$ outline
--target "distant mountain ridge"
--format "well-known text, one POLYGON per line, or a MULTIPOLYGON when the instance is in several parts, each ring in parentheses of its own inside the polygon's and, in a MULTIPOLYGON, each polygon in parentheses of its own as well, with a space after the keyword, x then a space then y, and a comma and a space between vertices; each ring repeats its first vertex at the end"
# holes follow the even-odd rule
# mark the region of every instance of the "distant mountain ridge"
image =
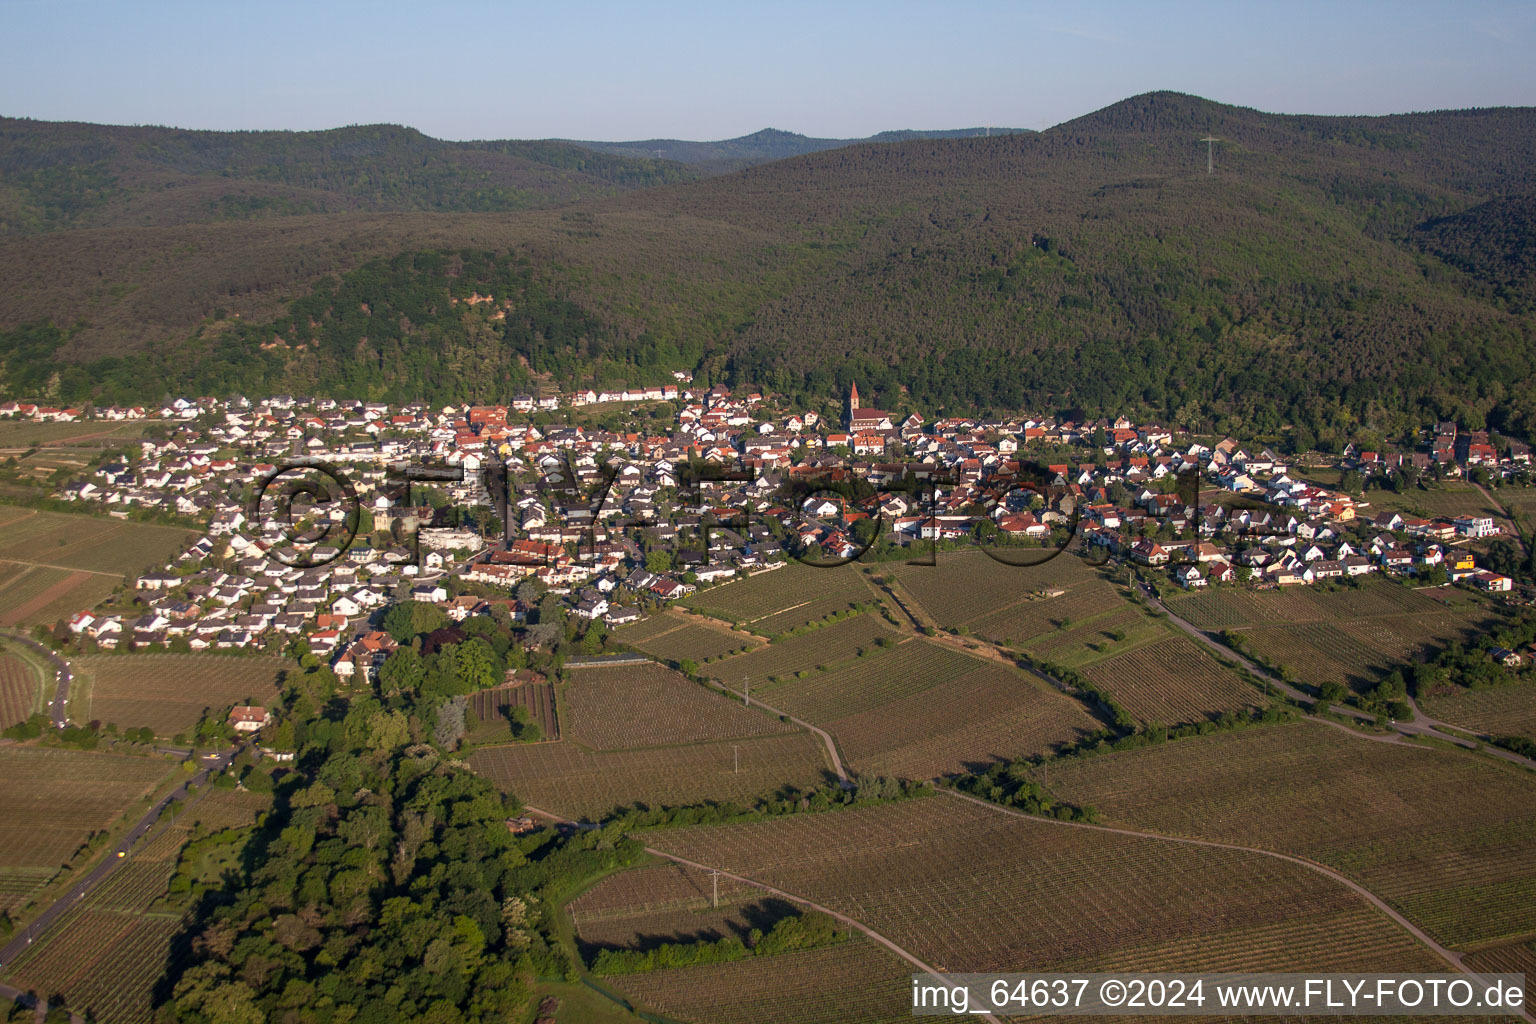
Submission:
MULTIPOLYGON (((0 390, 61 399, 273 389, 409 395, 434 400, 513 393, 523 362, 568 384, 623 383, 687 368, 701 382, 768 388, 812 404, 854 382, 882 409, 962 412, 1030 409, 1130 415, 1213 432, 1358 441, 1366 429, 1385 439, 1438 419, 1536 438, 1536 256, 1536 108, 1498 108, 1359 117, 1271 114, 1171 92, 1144 93, 1039 133, 919 139, 819 150, 722 175, 546 141, 547 159, 607 161, 694 176, 663 188, 618 188, 544 209, 459 211, 424 202, 435 179, 442 201, 462 196, 476 161, 510 168, 497 144, 464 144, 425 159, 439 178, 419 179, 422 141, 393 129, 267 143, 276 149, 228 158, 245 182, 350 197, 353 208, 301 215, 55 230, 0 239, 0 390), (441 314, 476 288, 513 302, 507 318, 441 314), (527 269, 526 281, 495 283, 511 263, 527 269), (398 302, 388 324, 369 324, 370 312, 398 302), (1214 136, 1214 173, 1206 173, 1207 136, 1214 136), (13 329, 49 320, 51 333, 13 329), (548 343, 567 338, 560 363, 548 343)), ((32 180, 33 194, 90 193, 88 134, 76 161, 32 180)), ((204 171, 172 185, 218 189, 223 173, 204 171)), ((164 153, 129 154, 166 172, 164 153)), ((159 192, 128 192, 140 204, 159 192)))
POLYGON ((914 140, 971 138, 1027 133, 1029 129, 998 127, 977 127, 945 130, 900 130, 886 131, 862 138, 819 138, 771 128, 735 138, 715 141, 695 141, 668 139, 610 142, 575 140, 553 140, 605 153, 640 158, 646 157, 675 161, 697 167, 705 173, 723 173, 766 162, 860 144, 904 142, 914 140))

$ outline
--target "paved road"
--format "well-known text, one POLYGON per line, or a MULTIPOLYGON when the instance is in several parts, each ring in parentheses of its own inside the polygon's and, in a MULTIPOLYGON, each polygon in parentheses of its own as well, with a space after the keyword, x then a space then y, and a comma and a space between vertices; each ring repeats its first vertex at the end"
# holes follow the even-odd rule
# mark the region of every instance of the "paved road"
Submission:
MULTIPOLYGON (((1345 730, 1356 736, 1387 742, 1401 742, 1403 737, 1418 736, 1448 742, 1467 749, 1479 749, 1483 753, 1526 768, 1536 769, 1536 761, 1499 747, 1469 739, 1443 730, 1463 728, 1428 717, 1410 700, 1416 714, 1413 722, 1394 722, 1390 726, 1396 735, 1374 736, 1360 733, 1346 725, 1323 718, 1308 719, 1345 730)), ((1295 700, 1309 704, 1313 703, 1315 698, 1280 679, 1259 665, 1215 639, 1168 609, 1145 584, 1141 585, 1152 605, 1165 613, 1171 622, 1198 642, 1224 657, 1236 661, 1255 676, 1265 680, 1277 690, 1295 700)), ((1328 709, 1363 722, 1374 722, 1375 716, 1356 708, 1334 704, 1328 709)), ((1482 740, 1491 739, 1483 734, 1482 740)))
MULTIPOLYGON (((925 973, 940 976, 939 969, 926 963, 906 949, 862 922, 804 897, 730 871, 680 857, 646 845, 645 851, 654 856, 698 870, 716 872, 721 876, 759 889, 786 900, 825 914, 862 933, 925 973)), ((526 810, 540 817, 560 823, 580 825, 553 813, 525 805, 526 810)), ((993 1024, 1001 1024, 997 1017, 985 1012, 972 1015, 993 1024)))
MULTIPOLYGON (((1337 870, 1306 858, 1265 849, 1218 841, 1175 836, 1133 828, 1065 821, 1032 815, 953 790, 940 788, 938 792, 1000 813, 1050 825, 1093 830, 1187 845, 1244 852, 1278 859, 1302 866, 1346 886, 1364 898, 1424 945, 1456 969, 1471 974, 1477 974, 1464 966, 1461 954, 1442 945, 1370 891, 1337 870)), ((1536 1017, 1529 1009, 1521 1013, 1526 1020, 1536 1024, 1536 1017)))
POLYGON ((82 900, 132 854, 133 847, 150 833, 171 801, 185 799, 189 787, 205 783, 211 772, 224 769, 244 748, 243 744, 215 757, 201 759, 203 767, 156 803, 115 846, 108 850, 97 866, 24 928, 0 951, 0 966, 11 963, 65 913, 82 900))
POLYGON ((67 706, 69 687, 73 678, 71 667, 65 659, 50 648, 27 637, 16 633, 6 634, 7 639, 23 644, 32 648, 55 666, 57 681, 55 696, 51 704, 51 716, 56 729, 63 729, 68 725, 67 706))

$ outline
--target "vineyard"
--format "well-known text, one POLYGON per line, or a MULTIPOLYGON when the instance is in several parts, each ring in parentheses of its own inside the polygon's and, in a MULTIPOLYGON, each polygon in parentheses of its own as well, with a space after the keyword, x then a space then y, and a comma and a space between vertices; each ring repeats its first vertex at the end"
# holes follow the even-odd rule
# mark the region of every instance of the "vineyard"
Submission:
POLYGON ((1358 588, 1323 589, 1302 586, 1259 591, 1246 588, 1219 588, 1169 599, 1169 610, 1201 629, 1217 631, 1237 627, 1323 622, 1338 622, 1378 616, 1406 615, 1443 616, 1447 610, 1442 602, 1394 582, 1370 578, 1358 588))
POLYGON ((923 692, 976 668, 977 660, 950 647, 920 639, 905 638, 893 648, 868 648, 868 653, 842 668, 758 687, 757 691, 767 702, 784 711, 811 722, 822 723, 888 704, 898 699, 923 692))
POLYGON ((43 680, 32 664, 17 654, 0 651, 0 728, 5 728, 25 720, 34 712, 42 710, 46 703, 42 690, 43 680))
POLYGON ((795 727, 714 692, 669 669, 647 664, 574 669, 565 697, 569 716, 568 735, 573 741, 602 751, 770 735, 794 731, 795 727))
MULTIPOLYGON (((177 911, 153 910, 163 896, 188 833, 183 817, 140 846, 129 859, 119 864, 79 907, 72 908, 12 965, 12 983, 50 993, 63 993, 76 1013, 88 1009, 96 1020, 145 1024, 151 1019, 152 986, 164 975, 172 937, 180 930, 182 915, 177 911)), ((196 800, 192 807, 200 807, 221 791, 214 791, 196 800)))
POLYGON ((860 937, 832 947, 724 963, 626 976, 607 982, 642 1007, 689 1024, 900 1024, 912 1021, 910 987, 911 965, 873 942, 860 937))
POLYGON ((671 747, 595 752, 567 742, 482 747, 467 757, 471 768, 501 788, 540 808, 575 817, 599 818, 615 808, 641 802, 657 807, 711 801, 749 802, 790 785, 805 789, 825 781, 831 770, 821 743, 805 732, 671 747))
POLYGON ((1073 617, 1069 628, 1055 630, 1027 642, 1022 646, 1036 659, 1070 667, 1076 667, 1112 654, 1124 652, 1131 646, 1154 641, 1167 634, 1158 621, 1139 608, 1122 602, 1115 610, 1095 616, 1084 622, 1073 617))
POLYGON ((857 564, 821 569, 792 562, 784 568, 736 580, 703 591, 684 602, 686 606, 713 616, 741 623, 760 635, 770 635, 823 616, 857 602, 867 602, 874 597, 857 564))
POLYGON ((501 686, 476 692, 470 696, 470 704, 475 719, 468 723, 469 731, 463 739, 464 744, 490 743, 507 740, 511 728, 510 711, 517 707, 528 708, 531 722, 538 723, 543 739, 559 739, 561 735, 554 686, 546 682, 526 682, 515 686, 501 686))
POLYGON ((149 726, 160 736, 170 736, 193 728, 207 709, 220 713, 237 704, 268 705, 276 696, 278 675, 286 663, 280 659, 196 654, 117 654, 82 657, 76 661, 79 684, 71 690, 71 715, 81 721, 97 720, 124 728, 149 726))
POLYGON ((1314 685, 1332 681, 1360 691, 1369 689, 1390 672, 1439 641, 1465 636, 1473 629, 1468 621, 1452 613, 1443 611, 1433 616, 1388 616, 1350 621, 1252 627, 1239 632, 1246 646, 1270 664, 1287 667, 1298 681, 1314 685))
POLYGON ((1506 945, 1480 951, 1467 955, 1463 961, 1467 968, 1474 971, 1488 973, 1518 973, 1526 975, 1526 1006, 1536 1005, 1536 941, 1506 945))
POLYGON ((1084 669, 1084 673, 1141 722, 1174 725, 1208 720, 1225 711, 1238 712, 1263 706, 1261 694, 1232 671, 1223 666, 1181 634, 1102 660, 1084 669))
POLYGON ((1049 641, 1059 630, 1062 623, 1069 623, 1069 630, 1074 624, 1107 623, 1111 619, 1119 619, 1127 612, 1135 613, 1114 586, 1097 580, 1090 580, 1075 586, 1060 596, 1026 600, 974 620, 968 626, 973 633, 1001 642, 1019 642, 1028 647, 1031 641, 1049 641))
POLYGON ((1441 686, 1428 696, 1420 696, 1419 703, 1426 713, 1442 721, 1494 736, 1518 735, 1536 740, 1536 684, 1526 681, 1492 688, 1473 690, 1451 686, 1441 686))
POLYGON ((1052 789, 1064 799, 1096 806, 1104 816, 1163 832, 1224 840, 1311 857, 1348 873, 1448 945, 1475 943, 1536 931, 1536 782, 1514 769, 1466 754, 1405 745, 1367 742, 1334 730, 1298 723, 1208 736, 1065 764, 1051 772, 1052 789))
MULTIPOLYGON (((878 567, 878 573, 894 576, 929 616, 944 628, 965 624, 990 636, 994 630, 1009 639, 1022 639, 1031 634, 1021 631, 1033 628, 1036 634, 1052 627, 1034 628, 1036 619, 1025 611, 1016 622, 1002 614, 1022 602, 1021 610, 1033 605, 1050 606, 1066 597, 1087 601, 1101 611, 1111 606, 1103 595, 1086 600, 1076 592, 1097 593, 1104 583, 1100 571, 1073 553, 1063 554, 1038 566, 1018 567, 1000 563, 980 551, 938 552, 935 566, 899 564, 878 567), (1068 594, 1042 601, 1028 600, 1039 591, 1048 588, 1064 588, 1068 594)), ((1038 612, 1040 618, 1049 618, 1052 613, 1038 612)))
POLYGON ((49 748, 0 746, 0 857, 0 871, 19 872, 19 877, 38 877, 31 872, 46 868, 50 876, 72 856, 91 831, 106 828, 128 810, 140 810, 140 801, 171 773, 169 764, 158 759, 49 748))
POLYGON ((746 654, 723 660, 708 667, 709 674, 739 688, 745 682, 757 688, 775 677, 792 675, 800 671, 815 671, 823 667, 839 666, 857 657, 862 649, 868 656, 882 657, 874 641, 882 637, 896 638, 894 632, 878 613, 871 612, 857 615, 766 645, 746 654))
POLYGON ((625 871, 609 877, 568 905, 584 954, 601 947, 647 949, 663 942, 713 941, 731 934, 744 940, 753 927, 767 928, 787 911, 785 904, 754 887, 725 878, 718 880, 719 907, 712 907, 713 883, 708 873, 669 862, 625 871))
POLYGON ((678 613, 664 612, 615 631, 614 639, 650 655, 672 661, 692 660, 696 663, 715 658, 760 643, 749 635, 735 632, 710 621, 689 621, 689 617, 678 613))
POLYGON ((50 625, 83 609, 93 607, 108 596, 118 581, 116 577, 64 569, 7 562, 1 564, 9 574, 0 583, 0 625, 7 626, 41 624, 50 625))
POLYGON ((951 971, 1031 971, 1123 964, 1155 965, 1160 970, 1435 970, 1436 959, 1347 888, 1303 867, 1255 854, 1194 847, 1014 817, 943 795, 891 805, 743 824, 646 833, 649 845, 786 889, 858 919, 929 962, 951 971))
POLYGON ((926 779, 956 773, 993 761, 1049 752, 1061 744, 1070 744, 1102 727, 1077 701, 1040 685, 1017 670, 1000 665, 972 661, 972 670, 935 686, 852 715, 819 723, 832 732, 852 765, 860 771, 916 779, 926 779))
POLYGON ((5 521, 3 538, 0 542, 0 560, 44 565, 123 576, 163 564, 184 548, 196 535, 184 528, 154 525, 96 516, 38 511, 29 512, 5 521))

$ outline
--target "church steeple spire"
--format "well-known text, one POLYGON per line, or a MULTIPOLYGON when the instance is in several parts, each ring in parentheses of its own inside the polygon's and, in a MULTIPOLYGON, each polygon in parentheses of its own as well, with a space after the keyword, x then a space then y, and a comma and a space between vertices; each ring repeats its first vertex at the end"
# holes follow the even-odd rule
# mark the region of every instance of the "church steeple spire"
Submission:
POLYGON ((857 387, 856 382, 851 385, 849 399, 849 406, 850 412, 858 410, 860 407, 857 387))

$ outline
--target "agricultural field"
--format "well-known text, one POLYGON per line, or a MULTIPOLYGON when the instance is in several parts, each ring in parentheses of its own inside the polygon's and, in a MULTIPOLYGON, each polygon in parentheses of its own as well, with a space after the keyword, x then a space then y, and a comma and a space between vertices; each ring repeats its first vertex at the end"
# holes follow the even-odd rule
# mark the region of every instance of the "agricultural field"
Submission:
POLYGON ((1081 628, 1112 628, 1111 621, 1125 620, 1126 614, 1146 616, 1127 602, 1114 585, 1098 580, 1089 580, 1074 586, 1058 597, 1028 599, 970 621, 968 628, 974 633, 1001 643, 1021 642, 1026 648, 1051 640, 1065 623, 1068 631, 1081 628))
POLYGON ((49 880, 69 860, 91 832, 109 827, 126 812, 142 810, 141 801, 172 775, 172 766, 159 759, 51 748, 7 746, 0 751, 0 867, 0 910, 16 907, 49 880))
MULTIPOLYGON (((927 616, 944 629, 964 624, 989 636, 994 631, 1009 640, 1024 639, 1037 623, 1027 612, 1017 622, 1000 613, 1048 588, 1062 588, 1068 593, 1040 602, 1039 618, 1043 621, 1061 613, 1066 598, 1103 611, 1113 606, 1101 591, 1107 577, 1074 553, 1065 553, 1037 566, 1019 567, 1002 564, 980 551, 938 552, 935 566, 892 563, 876 567, 877 575, 893 576, 927 616), (1091 599, 1080 596, 1079 591, 1095 593, 1091 599)), ((1054 627, 1045 625, 1033 630, 1038 633, 1054 627)))
POLYGON ((593 751, 569 741, 481 747, 467 757, 470 767, 497 786, 542 809, 577 818, 599 819, 615 808, 641 802, 657 806, 719 801, 747 803, 791 785, 804 789, 825 782, 832 773, 821 742, 806 732, 795 732, 781 735, 633 750, 593 751))
POLYGON ((714 692, 663 666, 647 664, 591 667, 572 670, 564 696, 569 718, 567 735, 573 742, 599 750, 619 750, 772 735, 796 731, 796 727, 714 692))
POLYGON ((664 612, 615 631, 613 639, 650 655, 672 661, 691 660, 699 663, 761 643, 752 636, 734 631, 715 621, 675 612, 664 612))
POLYGON ((205 654, 150 654, 96 654, 76 659, 76 682, 71 689, 71 716, 79 721, 97 720, 124 728, 149 726, 160 736, 170 736, 192 729, 208 709, 219 713, 236 704, 269 705, 278 694, 278 677, 288 664, 281 659, 205 654))
POLYGON ((1010 666, 973 660, 971 670, 930 688, 834 720, 818 722, 835 736, 844 754, 858 771, 923 780, 953 774, 1000 760, 1051 752, 1059 745, 1070 744, 1103 727, 1080 703, 1010 666))
MULTIPOLYGON (((1388 490, 1373 491, 1369 497, 1373 509, 1395 511, 1424 518, 1453 518, 1460 515, 1492 515, 1502 526, 1505 522, 1503 513, 1470 484, 1449 481, 1426 487, 1414 487, 1401 494, 1388 490)), ((1517 493, 1512 488, 1506 494, 1517 493)))
POLYGON ((829 672, 814 672, 805 678, 781 677, 778 683, 754 685, 754 692, 776 708, 814 723, 824 723, 887 704, 898 699, 929 690, 976 668, 978 660, 949 646, 917 638, 905 637, 893 648, 867 647, 865 655, 829 672))
POLYGON ((1441 721, 1494 737, 1519 736, 1536 739, 1536 682, 1527 680, 1502 686, 1475 690, 1449 685, 1438 686, 1432 693, 1418 696, 1418 703, 1427 714, 1441 721))
MULTIPOLYGON (((182 926, 182 913, 159 905, 188 834, 190 815, 181 817, 144 843, 129 859, 121 862, 78 908, 73 908, 10 966, 9 982, 21 987, 65 995, 68 1006, 77 1012, 90 1011, 95 1020, 147 1024, 151 1019, 153 985, 164 975, 172 939, 182 926)), ((255 795, 215 790, 196 800, 188 809, 202 808, 216 796, 250 797, 255 795)))
POLYGON ((1105 818, 1167 833, 1228 841, 1309 857, 1352 876, 1448 946, 1484 943, 1536 931, 1536 781, 1516 768, 1464 753, 1404 744, 1374 742, 1311 723, 1301 722, 1218 734, 1066 763, 1052 769, 1051 788, 1062 799, 1095 806, 1105 818))
POLYGON ((43 676, 31 662, 19 654, 7 651, 0 645, 0 728, 7 728, 25 720, 34 712, 43 710, 46 706, 43 676))
POLYGON ((1289 626, 1253 627, 1238 631, 1248 648, 1270 664, 1285 666, 1299 682, 1315 685, 1332 681, 1358 691, 1369 690, 1383 677, 1438 642, 1465 636, 1474 631, 1472 623, 1449 612, 1434 616, 1390 616, 1334 623, 1318 622, 1289 626))
POLYGON ((1423 615, 1444 616, 1447 610, 1443 602, 1422 592, 1380 578, 1366 578, 1358 589, 1343 586, 1330 590, 1307 586, 1259 590, 1243 587, 1222 587, 1170 597, 1166 603, 1170 611, 1199 628, 1212 631, 1256 626, 1346 621, 1383 616, 1423 615))
POLYGON ((1161 640, 1167 636, 1167 631, 1160 621, 1138 606, 1122 602, 1115 610, 1093 616, 1085 621, 1073 618, 1065 629, 1058 629, 1027 641, 1021 646, 1035 659, 1074 668, 1125 652, 1136 646, 1161 640))
POLYGON ((559 739, 561 735, 554 686, 548 682, 534 681, 512 686, 501 686, 476 692, 469 697, 474 717, 468 724, 469 730, 462 743, 469 745, 504 741, 509 737, 511 724, 508 714, 513 707, 524 707, 528 709, 531 720, 539 725, 542 735, 547 739, 559 739))
POLYGON ((1147 970, 1315 971, 1436 970, 1440 961, 1350 889, 1302 866, 1254 853, 1191 846, 1014 816, 944 794, 886 805, 733 825, 647 832, 644 840, 653 847, 781 888, 860 920, 931 964, 949 971, 1147 970))
POLYGON ((81 442, 89 441, 98 443, 105 447, 112 447, 143 436, 145 427, 152 421, 144 420, 125 422, 87 421, 67 423, 45 423, 15 420, 0 420, 0 449, 21 449, 70 441, 81 442))
POLYGON ((713 941, 731 934, 745 941, 753 927, 768 930, 776 920, 793 912, 793 906, 755 887, 723 877, 718 880, 718 906, 712 906, 717 885, 708 872, 667 862, 634 868, 609 876, 568 905, 583 956, 589 959, 598 949, 648 949, 665 942, 713 941))
POLYGON ((840 945, 733 962, 633 975, 604 980, 641 1007, 688 1024, 901 1024, 911 1021, 910 964, 861 935, 840 945))
POLYGON ((152 567, 159 567, 184 548, 197 535, 188 529, 81 514, 6 508, 6 518, 0 521, 0 560, 59 567, 122 577, 152 567))
POLYGON ((748 682, 755 688, 776 677, 791 676, 800 671, 811 671, 839 666, 856 658, 861 650, 873 654, 879 650, 874 641, 882 637, 896 638, 895 632, 879 613, 871 611, 844 619, 758 648, 746 654, 726 659, 708 666, 708 673, 738 688, 748 682))
POLYGON ((50 625, 96 605, 107 598, 119 581, 118 577, 82 571, 29 565, 13 562, 0 562, 0 573, 4 578, 0 585, 0 626, 50 625))
POLYGON ((1526 1007, 1536 1005, 1536 940, 1527 942, 1511 944, 1480 950, 1465 957, 1463 962, 1469 970, 1485 973, 1514 973, 1525 974, 1526 1007))
POLYGON ((872 601, 874 594, 856 563, 835 568, 819 569, 794 562, 783 568, 736 580, 704 590, 683 602, 685 606, 709 615, 736 622, 757 635, 770 636, 858 603, 872 601))
POLYGON ((1084 673, 1142 723, 1174 725, 1210 720, 1223 712, 1241 712, 1259 708, 1265 703, 1260 692, 1182 635, 1164 633, 1166 638, 1099 661, 1084 669, 1084 673))

